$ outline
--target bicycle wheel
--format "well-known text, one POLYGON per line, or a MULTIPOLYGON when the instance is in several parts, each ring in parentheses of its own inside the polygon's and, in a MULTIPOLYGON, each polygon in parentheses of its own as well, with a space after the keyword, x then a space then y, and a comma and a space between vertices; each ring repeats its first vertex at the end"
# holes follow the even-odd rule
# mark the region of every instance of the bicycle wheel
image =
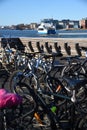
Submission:
POLYGON ((21 80, 22 82, 22 80, 24 76, 23 77, 23 72, 20 70, 16 70, 18 71, 15 71, 10 75, 9 80, 9 87, 11 91, 15 93, 15 90, 17 87, 17 85, 21 80), (16 88, 15 88, 15 87, 16 87, 16 88))
POLYGON ((65 66, 62 70, 61 74, 62 78, 64 76, 76 77, 77 78, 83 77, 86 72, 84 67, 81 66, 77 64, 73 65, 74 64, 72 64, 65 66))
MULTIPOLYGON (((31 126, 31 122, 33 118, 34 112, 35 114, 36 104, 30 92, 29 93, 28 85, 27 85, 24 83, 20 82, 20 84, 15 84, 18 86, 15 86, 15 88, 14 92, 18 94, 22 97, 21 112, 19 116, 15 116, 13 120, 12 119, 9 123, 9 125, 10 123, 9 128, 11 127, 14 128, 15 124, 17 126, 15 130, 29 130, 30 126, 31 126)), ((15 115, 16 115, 16 110, 14 114, 15 115)), ((17 111, 19 110, 18 108, 17 111)))
MULTIPOLYGON (((19 90, 18 88, 16 92, 20 94, 25 97, 24 100, 23 107, 25 103, 25 107, 27 105, 26 103, 30 104, 29 105, 28 111, 31 112, 32 116, 30 116, 31 120, 29 119, 29 121, 27 121, 28 119, 26 119, 30 117, 29 116, 23 119, 23 126, 27 126, 25 130, 35 130, 33 129, 38 130, 54 130, 52 129, 56 130, 54 125, 53 124, 52 119, 50 119, 49 115, 46 113, 44 109, 39 102, 38 98, 37 100, 38 100, 36 103, 35 95, 32 95, 32 91, 30 89, 34 90, 33 89, 32 86, 30 86, 24 83, 21 83, 19 86, 19 90), (38 114, 37 115, 37 116, 34 115, 38 114)), ((24 106, 26 112, 26 110, 27 110, 24 106)))
POLYGON ((26 83, 28 85, 30 85, 36 89, 37 89, 37 78, 36 77, 33 73, 29 72, 31 73, 27 72, 29 73, 24 72, 26 73, 24 74, 25 73, 20 70, 16 70, 18 71, 14 71, 12 75, 10 76, 9 81, 9 86, 11 91, 14 92, 15 92, 15 91, 17 88, 17 86, 19 82, 26 83))
POLYGON ((85 117, 81 116, 83 117, 79 119, 76 126, 75 130, 87 130, 87 115, 83 116, 85 117))
POLYGON ((46 112, 46 111, 42 102, 44 102, 43 98, 42 97, 38 97, 42 95, 37 96, 37 94, 35 93, 37 93, 35 89, 32 88, 32 86, 30 86, 24 83, 22 83, 23 86, 23 84, 26 86, 27 90, 28 93, 28 90, 30 94, 35 102, 35 106, 36 104, 34 111, 35 109, 34 113, 33 118, 31 121, 31 125, 29 125, 29 128, 32 127, 32 130, 34 129, 37 130, 35 129, 42 130, 57 130, 56 127, 56 125, 54 119, 52 117, 53 113, 51 111, 51 115, 49 111, 46 112))

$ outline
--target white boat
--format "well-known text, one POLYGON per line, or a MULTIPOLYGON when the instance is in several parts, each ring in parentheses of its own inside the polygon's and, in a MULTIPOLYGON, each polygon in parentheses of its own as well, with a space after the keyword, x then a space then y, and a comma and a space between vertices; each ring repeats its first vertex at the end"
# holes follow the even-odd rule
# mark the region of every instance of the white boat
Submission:
POLYGON ((37 30, 38 30, 38 34, 56 34, 56 30, 54 25, 53 27, 53 24, 47 23, 41 23, 37 30))

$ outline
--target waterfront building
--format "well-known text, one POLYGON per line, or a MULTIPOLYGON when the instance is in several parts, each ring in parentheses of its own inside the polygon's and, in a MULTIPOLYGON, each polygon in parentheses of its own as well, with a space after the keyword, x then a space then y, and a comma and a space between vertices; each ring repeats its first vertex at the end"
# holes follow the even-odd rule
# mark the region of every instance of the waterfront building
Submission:
POLYGON ((72 28, 75 29, 79 28, 79 21, 69 21, 68 24, 68 28, 72 28))
POLYGON ((75 28, 79 28, 79 21, 69 20, 70 19, 66 20, 58 21, 59 29, 64 29, 75 28))
POLYGON ((82 18, 84 19, 80 20, 80 28, 85 29, 87 29, 87 18, 82 18))
POLYGON ((30 23, 30 29, 36 29, 38 25, 36 24, 38 23, 30 23))

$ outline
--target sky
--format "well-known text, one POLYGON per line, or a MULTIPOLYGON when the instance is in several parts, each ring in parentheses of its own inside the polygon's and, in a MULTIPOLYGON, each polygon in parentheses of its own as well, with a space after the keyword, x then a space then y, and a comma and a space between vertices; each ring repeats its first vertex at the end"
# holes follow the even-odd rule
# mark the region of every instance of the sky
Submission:
POLYGON ((20 23, 28 24, 36 22, 34 23, 40 23, 40 22, 42 19, 51 18, 58 20, 68 19, 73 20, 80 20, 87 17, 87 0, 0 0, 0 26, 13 25, 22 24, 20 23))

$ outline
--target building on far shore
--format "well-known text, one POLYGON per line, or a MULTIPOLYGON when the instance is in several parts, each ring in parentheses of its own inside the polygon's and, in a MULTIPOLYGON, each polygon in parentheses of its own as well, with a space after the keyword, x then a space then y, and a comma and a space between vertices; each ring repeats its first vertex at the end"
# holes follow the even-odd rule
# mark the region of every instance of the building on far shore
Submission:
POLYGON ((76 21, 67 19, 67 20, 58 21, 59 28, 64 29, 70 29, 68 28, 78 29, 79 27, 79 21, 76 21))
POLYGON ((46 22, 44 23, 48 22, 53 24, 56 28, 57 29, 72 29, 70 28, 74 29, 78 29, 80 26, 79 25, 79 21, 77 20, 72 20, 66 19, 59 21, 60 20, 48 19, 44 19, 40 22, 46 22))
MULTIPOLYGON (((41 22, 44 22, 47 23, 45 22, 53 24, 54 27, 55 25, 56 30, 63 29, 67 30, 70 29, 87 29, 87 17, 85 18, 84 18, 80 20, 73 20, 67 19, 59 20, 51 18, 49 18, 41 20, 41 22)), ((28 24, 20 23, 22 24, 7 26, 0 26, 0 29, 11 29, 24 30, 26 29, 29 30, 27 29, 32 30, 36 30, 40 24, 41 23, 32 23, 28 24)))
POLYGON ((30 29, 35 29, 39 26, 38 25, 37 23, 30 23, 30 29))
POLYGON ((80 23, 80 28, 83 29, 87 29, 87 18, 82 18, 84 19, 80 20, 80 22, 79 25, 80 23))

